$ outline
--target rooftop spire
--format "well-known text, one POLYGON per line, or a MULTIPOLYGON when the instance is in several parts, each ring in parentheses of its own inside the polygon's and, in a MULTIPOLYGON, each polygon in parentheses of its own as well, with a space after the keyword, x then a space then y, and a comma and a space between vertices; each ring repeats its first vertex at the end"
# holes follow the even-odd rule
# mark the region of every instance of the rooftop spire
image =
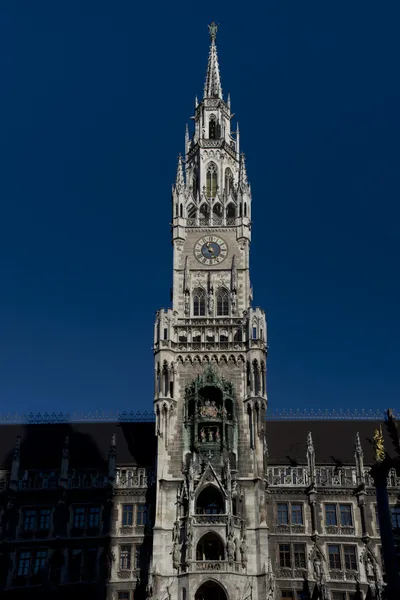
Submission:
POLYGON ((176 177, 175 186, 178 191, 180 191, 184 186, 184 182, 183 167, 182 158, 181 154, 179 154, 178 159, 177 173, 176 177))
POLYGON ((218 29, 218 25, 213 21, 208 27, 211 41, 208 60, 206 79, 204 89, 204 98, 218 98, 222 99, 222 92, 218 60, 216 44, 215 42, 218 29))

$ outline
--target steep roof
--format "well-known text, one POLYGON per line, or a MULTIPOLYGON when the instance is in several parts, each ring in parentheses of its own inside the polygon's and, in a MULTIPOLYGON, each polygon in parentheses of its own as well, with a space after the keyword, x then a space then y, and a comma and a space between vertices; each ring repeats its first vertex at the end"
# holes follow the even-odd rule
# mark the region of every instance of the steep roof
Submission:
MULTIPOLYGON (((375 429, 382 425, 382 421, 368 420, 293 420, 271 421, 267 419, 266 431, 269 459, 269 464, 306 464, 306 448, 307 434, 311 431, 315 452, 316 464, 354 464, 354 446, 356 433, 359 433, 364 456, 364 461, 367 466, 374 463, 372 440, 375 429)), ((391 454, 393 446, 384 426, 382 426, 385 442, 385 449, 391 454)))
POLYGON ((13 450, 17 437, 21 436, 21 469, 56 469, 60 467, 64 438, 69 435, 70 467, 75 468, 105 468, 107 461, 112 434, 116 433, 116 452, 118 465, 127 465, 150 466, 154 464, 156 449, 155 424, 150 422, 125 422, 121 423, 103 422, 94 423, 22 424, 0 426, 0 468, 10 469, 13 450))

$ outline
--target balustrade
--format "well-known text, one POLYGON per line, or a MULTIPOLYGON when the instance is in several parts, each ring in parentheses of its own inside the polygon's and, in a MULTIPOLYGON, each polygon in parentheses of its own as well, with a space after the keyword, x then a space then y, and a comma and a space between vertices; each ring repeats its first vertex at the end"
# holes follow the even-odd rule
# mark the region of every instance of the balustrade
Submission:
POLYGON ((241 572, 241 563, 236 562, 230 563, 227 561, 197 561, 194 563, 196 571, 230 572, 234 571, 235 572, 241 572))

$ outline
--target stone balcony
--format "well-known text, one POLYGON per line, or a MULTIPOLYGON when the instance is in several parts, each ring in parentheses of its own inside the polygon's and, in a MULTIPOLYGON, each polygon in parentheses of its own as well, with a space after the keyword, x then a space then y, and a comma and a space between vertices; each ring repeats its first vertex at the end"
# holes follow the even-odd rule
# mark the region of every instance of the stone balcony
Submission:
POLYGON ((205 571, 210 572, 235 572, 237 573, 242 572, 242 567, 241 563, 237 562, 230 563, 224 560, 218 561, 204 560, 206 561, 197 561, 192 564, 192 570, 203 572, 205 571))

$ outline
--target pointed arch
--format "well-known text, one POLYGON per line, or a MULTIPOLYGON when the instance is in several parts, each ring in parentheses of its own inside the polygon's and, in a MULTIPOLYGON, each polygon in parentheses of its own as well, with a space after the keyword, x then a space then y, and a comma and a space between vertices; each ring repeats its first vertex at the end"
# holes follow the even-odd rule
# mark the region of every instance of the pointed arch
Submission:
POLYGON ((219 340, 221 342, 228 342, 228 331, 223 329, 223 330, 220 331, 219 340))
POLYGON ((231 202, 227 205, 226 210, 226 212, 227 224, 231 224, 231 221, 235 220, 236 216, 236 208, 233 202, 231 202))
POLYGON ((216 296, 217 316, 225 316, 229 315, 229 295, 228 290, 224 288, 221 288, 217 291, 216 296))
POLYGON ((194 330, 192 336, 192 342, 197 343, 201 343, 201 331, 199 330, 194 330))
POLYGON ((207 168, 206 175, 206 196, 209 198, 213 198, 217 195, 218 170, 216 165, 214 162, 210 162, 207 168))
POLYGON ((242 329, 236 329, 234 332, 233 341, 237 343, 242 342, 242 329))
POLYGON ((213 561, 224 560, 225 556, 224 549, 224 545, 220 536, 213 532, 208 532, 201 537, 197 545, 196 550, 196 560, 201 561, 213 561))
POLYGON ((210 214, 210 210, 209 205, 205 202, 203 202, 200 206, 199 213, 200 211, 200 225, 204 225, 203 224, 207 225, 209 220, 210 214))
POLYGON ((190 203, 187 208, 187 217, 191 219, 196 219, 197 215, 197 210, 196 206, 192 203, 190 203))
POLYGON ((204 288, 196 288, 193 292, 192 296, 193 298, 193 316, 205 316, 206 310, 206 296, 204 288))
POLYGON ((196 514, 225 514, 225 501, 221 494, 220 490, 214 485, 207 485, 201 490, 197 496, 196 501, 196 514))

